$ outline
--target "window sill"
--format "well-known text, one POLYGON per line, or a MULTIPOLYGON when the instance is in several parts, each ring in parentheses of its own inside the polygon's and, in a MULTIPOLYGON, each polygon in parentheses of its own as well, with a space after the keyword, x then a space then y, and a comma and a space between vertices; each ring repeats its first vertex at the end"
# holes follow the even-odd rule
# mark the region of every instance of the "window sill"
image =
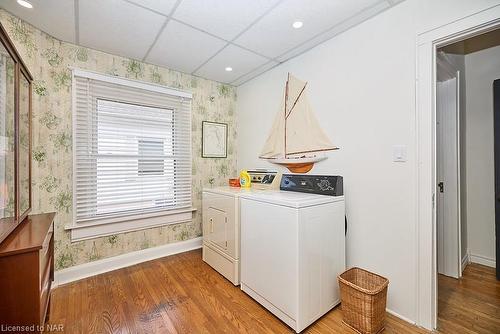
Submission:
POLYGON ((102 219, 65 226, 65 230, 71 230, 71 241, 73 242, 108 236, 113 234, 130 232, 157 227, 174 224, 192 221, 192 214, 197 208, 186 208, 184 209, 173 210, 129 217, 125 217, 102 219))

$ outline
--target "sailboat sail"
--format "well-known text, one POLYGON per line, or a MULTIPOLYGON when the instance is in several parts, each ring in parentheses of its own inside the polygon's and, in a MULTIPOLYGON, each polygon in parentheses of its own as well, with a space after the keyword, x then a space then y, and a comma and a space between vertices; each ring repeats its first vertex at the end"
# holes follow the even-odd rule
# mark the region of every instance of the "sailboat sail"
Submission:
POLYGON ((269 159, 286 158, 291 155, 300 154, 304 154, 338 149, 332 143, 321 128, 315 116, 307 98, 306 89, 307 83, 303 82, 289 74, 285 92, 284 102, 281 107, 276 116, 271 131, 262 151, 260 157, 269 159))
POLYGON ((295 107, 298 102, 305 94, 305 90, 307 83, 300 80, 288 73, 288 78, 287 83, 285 89, 286 90, 285 95, 286 112, 287 118, 290 113, 295 107))
POLYGON ((270 134, 262 150, 260 157, 263 158, 276 158, 284 156, 285 148, 284 144, 285 140, 285 125, 284 108, 284 104, 282 103, 281 111, 276 114, 270 134))

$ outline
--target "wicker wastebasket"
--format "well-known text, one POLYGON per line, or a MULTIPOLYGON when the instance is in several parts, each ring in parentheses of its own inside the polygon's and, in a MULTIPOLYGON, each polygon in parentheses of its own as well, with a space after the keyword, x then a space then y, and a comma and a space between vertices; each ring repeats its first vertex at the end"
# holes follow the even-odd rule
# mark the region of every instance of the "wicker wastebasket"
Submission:
POLYGON ((338 276, 341 298, 341 305, 343 316, 343 323, 360 334, 373 334, 381 332, 384 328, 386 305, 387 288, 389 283, 388 279, 360 268, 355 267, 346 271, 338 276))

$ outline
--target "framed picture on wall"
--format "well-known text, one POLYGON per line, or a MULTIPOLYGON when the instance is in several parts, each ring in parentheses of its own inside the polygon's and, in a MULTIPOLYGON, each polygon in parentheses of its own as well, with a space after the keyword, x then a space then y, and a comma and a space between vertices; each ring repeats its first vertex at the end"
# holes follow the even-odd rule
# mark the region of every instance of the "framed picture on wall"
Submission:
POLYGON ((202 158, 227 158, 227 124, 207 121, 202 121, 202 158))

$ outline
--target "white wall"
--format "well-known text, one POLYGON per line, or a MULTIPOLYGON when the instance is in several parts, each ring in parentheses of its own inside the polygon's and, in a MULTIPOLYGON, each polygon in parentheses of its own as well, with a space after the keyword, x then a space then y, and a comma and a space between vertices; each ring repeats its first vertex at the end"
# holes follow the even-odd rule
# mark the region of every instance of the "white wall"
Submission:
POLYGON ((473 261, 478 261, 478 257, 486 259, 494 264, 495 258, 495 203, 494 184, 495 180, 494 169, 494 136, 493 113, 493 81, 500 78, 500 47, 495 47, 470 54, 465 56, 467 101, 466 113, 467 133, 467 198, 468 246, 473 261))
POLYGON ((340 150, 329 153, 329 159, 318 164, 311 173, 339 174, 344 176, 347 214, 349 221, 349 230, 347 238, 347 262, 349 266, 358 265, 386 276, 389 280, 388 308, 413 321, 417 320, 417 279, 416 204, 415 133, 416 121, 415 107, 416 39, 417 33, 452 21, 499 3, 491 0, 408 0, 393 8, 289 61, 239 87, 237 107, 239 132, 238 168, 275 167, 257 159, 280 103, 287 71, 309 82, 308 89, 312 106, 325 130, 340 150), (392 163, 392 145, 408 145, 408 163, 392 163))

